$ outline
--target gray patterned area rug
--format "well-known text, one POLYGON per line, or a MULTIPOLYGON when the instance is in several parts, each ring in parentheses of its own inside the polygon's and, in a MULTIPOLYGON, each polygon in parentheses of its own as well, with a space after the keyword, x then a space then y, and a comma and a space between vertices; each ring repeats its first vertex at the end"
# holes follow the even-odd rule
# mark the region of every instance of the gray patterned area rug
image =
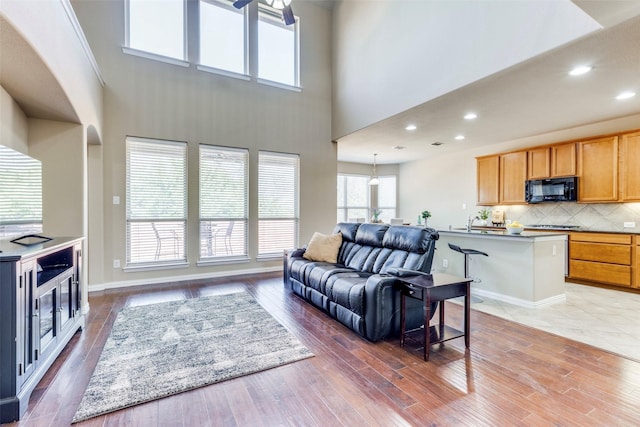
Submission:
POLYGON ((74 423, 124 408, 229 379, 253 373, 311 357, 312 353, 267 312, 246 291, 229 294, 133 307, 126 307, 119 313, 78 409, 73 419, 74 423))

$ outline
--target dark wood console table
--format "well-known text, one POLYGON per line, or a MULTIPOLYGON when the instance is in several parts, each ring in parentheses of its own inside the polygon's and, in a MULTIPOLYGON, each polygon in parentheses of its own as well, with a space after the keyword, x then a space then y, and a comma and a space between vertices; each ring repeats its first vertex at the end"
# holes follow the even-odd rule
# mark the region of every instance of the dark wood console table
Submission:
POLYGON ((423 331, 424 355, 424 360, 429 361, 430 345, 465 336, 466 349, 470 344, 470 283, 472 279, 455 276, 444 273, 436 273, 427 275, 423 274, 412 276, 398 277, 402 287, 401 292, 401 333, 400 346, 404 347, 406 336, 419 331, 423 331), (464 332, 445 325, 444 321, 445 313, 444 301, 452 298, 465 296, 464 309, 464 332), (425 307, 424 327, 408 331, 406 329, 406 297, 423 300, 425 307), (431 303, 440 301, 439 325, 430 326, 431 312, 431 303))

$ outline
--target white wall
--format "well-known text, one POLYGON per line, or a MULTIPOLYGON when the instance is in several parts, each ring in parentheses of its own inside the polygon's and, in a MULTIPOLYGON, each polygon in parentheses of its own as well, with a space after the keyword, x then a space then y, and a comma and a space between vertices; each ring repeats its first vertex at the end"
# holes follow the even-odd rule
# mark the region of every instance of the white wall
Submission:
POLYGON ((90 173, 90 193, 103 194, 103 211, 93 212, 100 203, 92 204, 91 224, 103 224, 102 236, 91 227, 90 239, 103 239, 103 272, 92 271, 90 285, 115 285, 165 279, 169 277, 183 277, 281 267, 281 260, 197 268, 198 248, 198 181, 197 148, 199 143, 250 148, 250 193, 249 255, 255 260, 257 235, 257 159, 259 150, 299 153, 301 157, 300 199, 300 243, 305 244, 315 231, 329 232, 335 226, 337 150, 330 137, 331 119, 331 12, 308 2, 297 3, 294 10, 301 18, 301 77, 303 88, 301 93, 198 71, 192 66, 185 68, 125 54, 121 50, 124 43, 124 3, 120 1, 74 2, 74 7, 105 79, 104 110, 104 148, 90 163, 95 163, 101 156, 102 180, 90 173), (127 135, 187 141, 189 153, 188 252, 189 268, 167 271, 126 272, 111 268, 113 259, 125 260, 125 139, 127 135), (122 204, 112 205, 112 196, 120 196, 122 204))
POLYGON ((0 88, 0 144, 20 152, 28 155, 28 128, 27 117, 15 101, 5 90, 1 85, 0 88))
POLYGON ((595 21, 570 1, 408 1, 360 0, 338 2, 334 10, 334 82, 333 138, 336 139, 492 74, 600 28, 595 21), (545 31, 531 31, 532 27, 545 31))
MULTIPOLYGON (((477 149, 445 154, 403 164, 400 167, 399 179, 400 194, 399 215, 408 218, 413 218, 422 210, 429 209, 433 215, 428 224, 437 229, 447 229, 449 225, 456 227, 465 226, 468 215, 475 216, 481 207, 477 206, 476 183, 476 156, 492 154, 552 143, 640 128, 640 114, 604 122, 591 124, 579 127, 484 147, 477 149)), ((511 218, 525 216, 526 205, 504 209, 510 211, 511 218)))

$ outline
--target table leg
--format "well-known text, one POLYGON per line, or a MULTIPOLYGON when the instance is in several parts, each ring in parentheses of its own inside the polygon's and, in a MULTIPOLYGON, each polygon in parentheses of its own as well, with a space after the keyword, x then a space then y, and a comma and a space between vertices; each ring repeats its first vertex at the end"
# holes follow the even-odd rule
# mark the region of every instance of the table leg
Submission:
POLYGON ((406 313, 405 315, 406 306, 404 290, 401 294, 401 306, 400 310, 401 314, 401 330, 400 347, 404 347, 405 340, 406 322, 406 313))
POLYGON ((467 282, 466 287, 465 300, 464 323, 464 328, 465 344, 466 348, 470 348, 470 304, 471 300, 470 293, 470 282, 467 282))
POLYGON ((423 292, 426 294, 425 299, 425 313, 424 326, 423 324, 424 330, 424 360, 427 361, 429 360, 430 344, 430 329, 431 307, 431 301, 430 294, 427 290, 423 292))

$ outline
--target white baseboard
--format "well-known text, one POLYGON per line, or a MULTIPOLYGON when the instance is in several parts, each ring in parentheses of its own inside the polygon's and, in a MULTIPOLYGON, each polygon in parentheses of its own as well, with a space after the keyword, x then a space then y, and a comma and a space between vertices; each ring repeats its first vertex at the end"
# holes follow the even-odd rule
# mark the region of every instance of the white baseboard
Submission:
POLYGON ((472 289, 472 295, 474 295, 491 299, 527 308, 540 308, 559 303, 566 302, 566 296, 564 293, 538 301, 531 301, 513 297, 481 289, 472 289))
POLYGON ((143 279, 122 281, 99 284, 88 285, 88 293, 120 288, 177 282, 191 280, 210 279, 222 277, 226 277, 264 273, 269 272, 281 271, 283 266, 273 266, 269 267, 237 270, 194 274, 189 275, 167 276, 159 278, 147 278, 143 279))

